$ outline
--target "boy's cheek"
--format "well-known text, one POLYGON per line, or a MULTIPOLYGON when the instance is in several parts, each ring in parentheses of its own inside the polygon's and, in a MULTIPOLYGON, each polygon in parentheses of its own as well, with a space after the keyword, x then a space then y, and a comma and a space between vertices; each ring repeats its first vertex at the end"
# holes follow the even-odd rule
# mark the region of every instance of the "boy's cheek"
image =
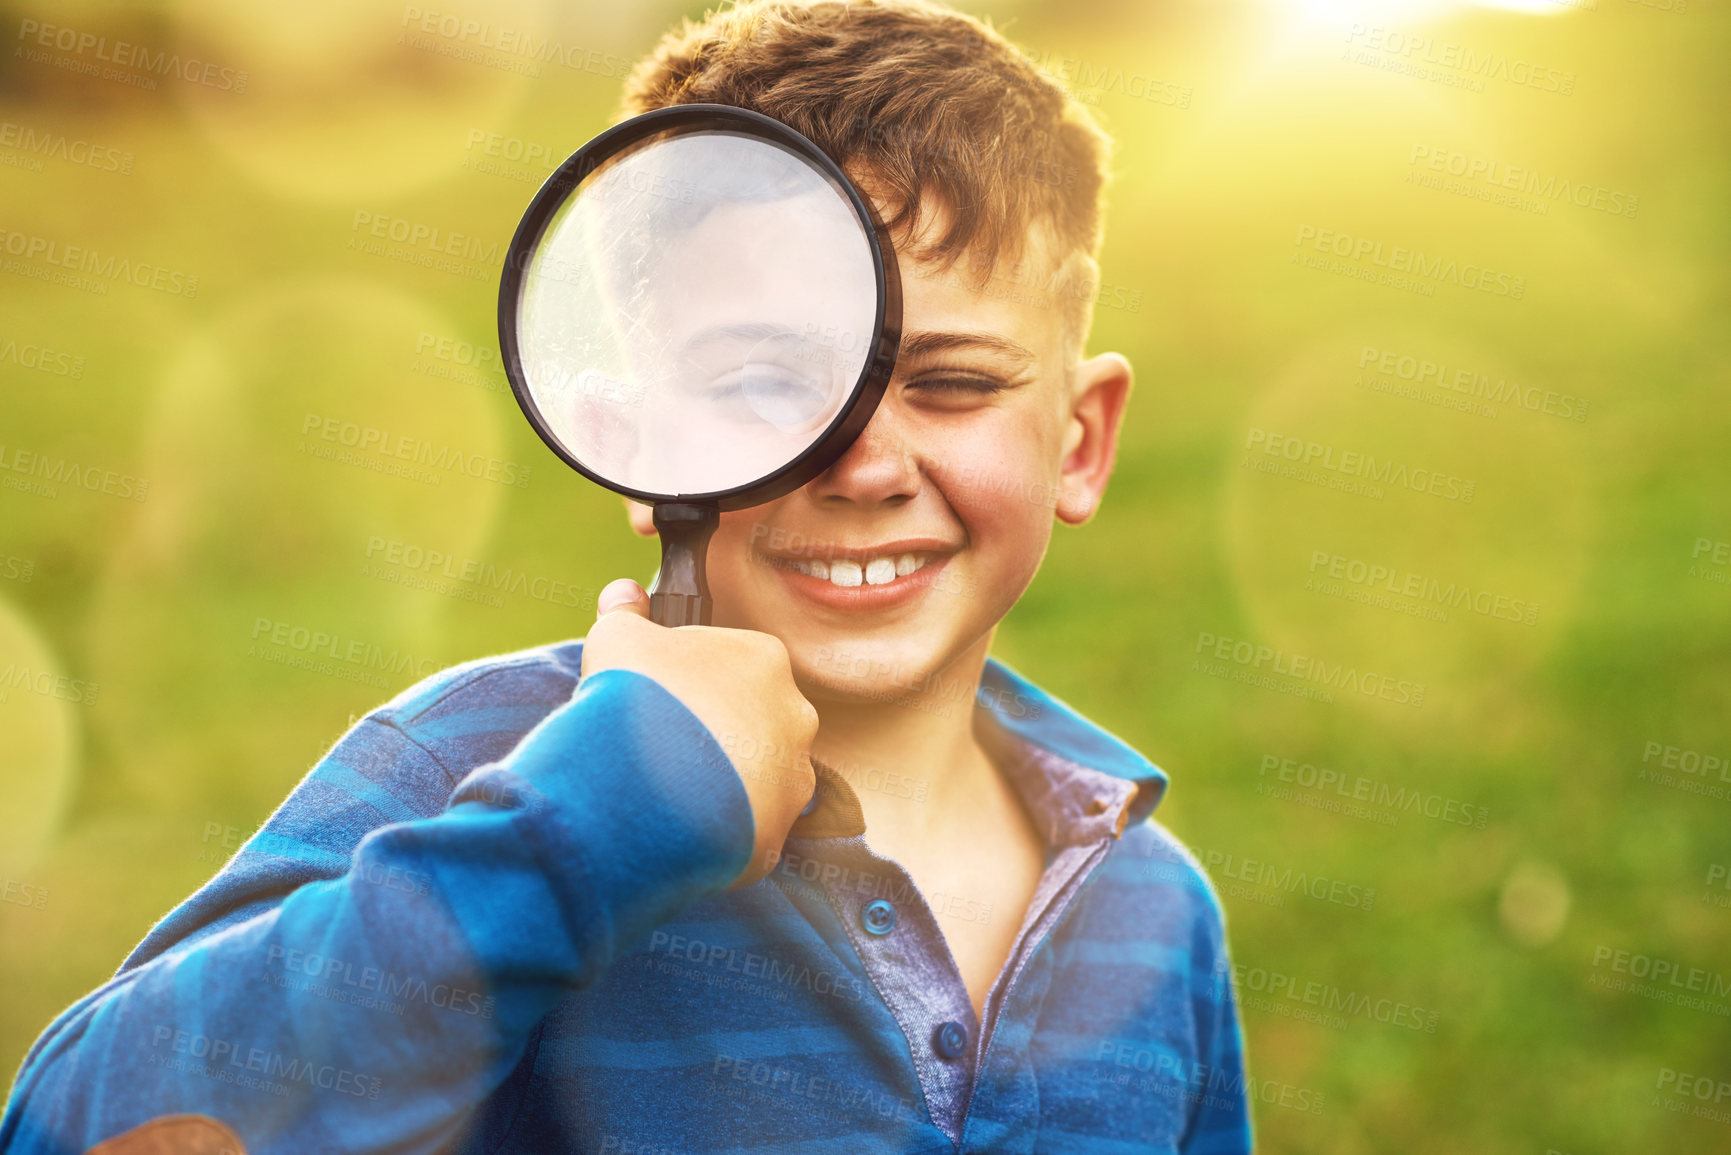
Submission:
POLYGON ((934 583, 933 594, 942 599, 947 611, 972 619, 983 629, 1005 616, 1034 578, 1050 540, 1053 523, 1051 505, 1053 487, 1015 473, 996 471, 946 489, 944 497, 966 526, 969 546, 949 564, 934 583))
POLYGON ((797 547, 798 543, 789 544, 787 530, 772 527, 774 521, 765 515, 770 506, 753 509, 722 514, 722 522, 711 541, 706 559, 707 578, 715 601, 716 624, 778 632, 770 623, 760 619, 779 583, 776 574, 765 564, 755 560, 754 551, 760 549, 784 550, 797 547))
POLYGON ((1025 466, 1009 453, 1000 453, 997 458, 959 459, 938 476, 938 485, 945 500, 967 528, 975 564, 1014 571, 1019 558, 1036 565, 1050 536, 1054 508, 1059 492, 1056 477, 1048 478, 1044 471, 1025 466))

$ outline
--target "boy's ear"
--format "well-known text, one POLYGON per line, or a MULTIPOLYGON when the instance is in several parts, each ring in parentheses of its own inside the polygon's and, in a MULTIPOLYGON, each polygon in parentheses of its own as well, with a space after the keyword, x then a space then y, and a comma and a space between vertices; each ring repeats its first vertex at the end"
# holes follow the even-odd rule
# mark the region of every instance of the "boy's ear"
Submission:
POLYGON ((640 536, 655 536, 657 532, 653 524, 651 507, 628 498, 622 498, 631 528, 640 536))
POLYGON ((1130 363, 1120 354, 1104 353, 1078 364, 1063 445, 1059 498, 1054 507, 1055 516, 1068 525, 1081 525, 1090 519, 1102 498, 1114 465, 1120 427, 1134 379, 1130 363))

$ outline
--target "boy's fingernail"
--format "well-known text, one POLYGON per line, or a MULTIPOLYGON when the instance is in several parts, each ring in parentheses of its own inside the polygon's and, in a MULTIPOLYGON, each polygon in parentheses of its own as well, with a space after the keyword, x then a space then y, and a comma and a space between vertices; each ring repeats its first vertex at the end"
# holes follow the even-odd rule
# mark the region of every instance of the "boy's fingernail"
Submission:
POLYGON ((609 583, 599 594, 597 600, 597 617, 602 616, 611 611, 636 602, 641 594, 641 588, 633 579, 623 578, 609 583))

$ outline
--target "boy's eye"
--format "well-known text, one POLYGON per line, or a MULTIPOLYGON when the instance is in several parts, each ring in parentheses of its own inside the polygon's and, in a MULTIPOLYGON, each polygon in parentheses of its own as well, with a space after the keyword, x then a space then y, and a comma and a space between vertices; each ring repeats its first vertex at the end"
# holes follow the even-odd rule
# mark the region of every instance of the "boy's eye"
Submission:
POLYGON ((945 374, 918 378, 907 383, 906 388, 918 390, 937 395, 964 395, 970 393, 985 395, 996 393, 1009 388, 1009 384, 997 378, 964 374, 945 374))
POLYGON ((831 382, 771 364, 754 363, 697 386, 693 390, 710 414, 742 426, 758 426, 766 423, 779 429, 799 427, 822 415, 832 399, 831 382))

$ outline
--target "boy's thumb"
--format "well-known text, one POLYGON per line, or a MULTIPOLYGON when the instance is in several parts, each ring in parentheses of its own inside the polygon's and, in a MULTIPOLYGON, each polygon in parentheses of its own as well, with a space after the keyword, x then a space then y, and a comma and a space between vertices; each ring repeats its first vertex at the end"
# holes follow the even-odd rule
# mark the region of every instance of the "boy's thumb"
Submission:
POLYGON ((616 611, 631 612, 648 619, 650 610, 649 595, 634 579, 622 578, 609 583, 600 593, 597 600, 597 618, 616 611))

